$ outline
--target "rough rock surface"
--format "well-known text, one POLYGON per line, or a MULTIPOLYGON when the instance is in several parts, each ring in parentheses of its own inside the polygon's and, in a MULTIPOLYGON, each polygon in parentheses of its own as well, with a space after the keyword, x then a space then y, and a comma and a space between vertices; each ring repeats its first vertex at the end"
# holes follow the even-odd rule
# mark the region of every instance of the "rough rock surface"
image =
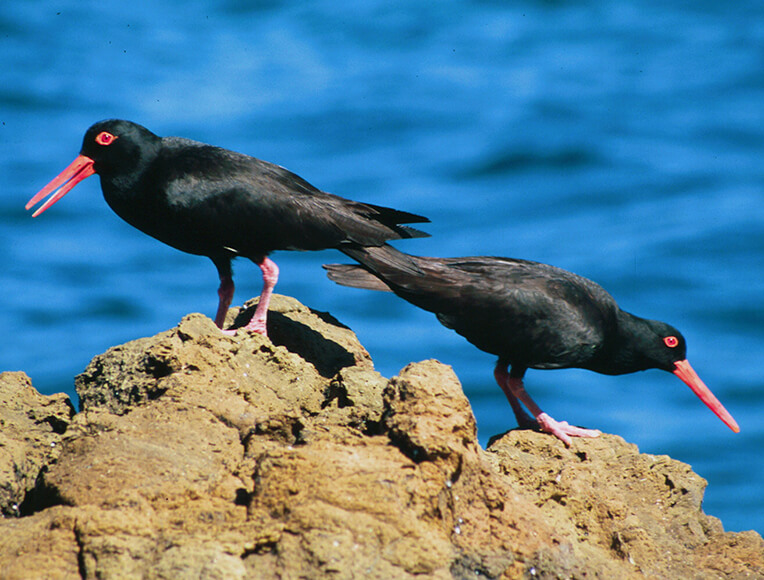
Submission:
POLYGON ((190 314, 174 329, 114 348, 95 358, 75 382, 83 409, 75 416, 65 396, 42 397, 21 372, 0 374, 0 510, 0 578, 661 578, 764 578, 764 541, 755 532, 725 533, 720 522, 700 510, 705 481, 681 463, 664 456, 647 456, 615 435, 576 441, 568 450, 555 438, 529 431, 509 431, 481 450, 470 406, 452 369, 433 360, 411 364, 390 381, 379 375, 353 333, 327 314, 315 313, 288 297, 274 297, 269 323, 272 342, 258 335, 223 336, 208 318, 190 314))
POLYGON ((3 516, 19 516, 27 510, 25 502, 36 485, 38 475, 59 455, 61 438, 74 414, 74 408, 66 395, 62 394, 45 397, 34 389, 28 376, 20 372, 2 372, 0 376, 0 510, 3 516))

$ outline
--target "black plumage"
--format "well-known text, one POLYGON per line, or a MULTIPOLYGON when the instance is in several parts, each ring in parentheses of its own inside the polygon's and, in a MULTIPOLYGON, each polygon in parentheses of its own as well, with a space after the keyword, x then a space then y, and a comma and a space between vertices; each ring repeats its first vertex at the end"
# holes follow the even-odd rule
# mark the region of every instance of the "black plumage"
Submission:
POLYGON ((267 256, 275 250, 316 250, 354 246, 380 245, 389 240, 427 236, 422 232, 401 224, 429 222, 425 217, 389 208, 353 201, 321 191, 300 177, 279 166, 240 153, 178 137, 159 137, 140 125, 124 120, 107 120, 95 124, 86 132, 80 154, 68 168, 29 201, 27 210, 48 195, 53 194, 33 215, 37 216, 57 201, 83 179, 94 173, 99 174, 105 200, 121 218, 143 232, 181 251, 210 257, 215 264, 220 277, 219 304, 216 322, 221 329, 233 294, 231 259, 237 256, 249 258, 262 268, 264 282, 260 304, 247 329, 264 333, 268 299, 278 277, 278 268, 267 256))
POLYGON ((525 391, 522 379, 527 369, 582 368, 609 375, 617 375, 655 368, 675 373, 734 431, 740 430, 734 420, 703 383, 686 360, 686 342, 680 332, 668 324, 635 316, 620 309, 611 295, 595 282, 557 267, 525 260, 495 257, 429 258, 408 255, 387 245, 370 248, 347 248, 345 252, 361 265, 325 264, 330 279, 342 285, 377 290, 389 290, 418 307, 434 313, 442 324, 454 330, 480 349, 499 357, 494 376, 509 400, 520 425, 538 425, 570 445, 570 436, 594 437, 600 433, 555 421, 540 409, 525 391), (535 420, 528 417, 518 400, 534 414, 535 420))

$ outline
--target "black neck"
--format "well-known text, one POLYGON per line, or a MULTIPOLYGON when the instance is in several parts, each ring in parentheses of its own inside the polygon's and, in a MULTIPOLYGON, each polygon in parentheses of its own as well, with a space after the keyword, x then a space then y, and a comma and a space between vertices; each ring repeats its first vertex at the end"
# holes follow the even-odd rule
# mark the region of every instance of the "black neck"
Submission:
POLYGON ((588 368, 597 372, 610 375, 625 374, 655 368, 656 364, 650 360, 646 353, 645 341, 653 339, 654 335, 647 320, 619 310, 613 336, 608 340, 606 348, 601 351, 597 357, 588 368))

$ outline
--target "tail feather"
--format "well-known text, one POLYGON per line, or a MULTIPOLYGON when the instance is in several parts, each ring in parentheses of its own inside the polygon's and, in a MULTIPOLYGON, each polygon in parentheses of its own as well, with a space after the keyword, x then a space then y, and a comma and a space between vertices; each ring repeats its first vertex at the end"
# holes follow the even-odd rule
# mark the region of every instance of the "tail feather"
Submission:
POLYGON ((424 238, 432 236, 428 233, 410 226, 402 225, 396 226, 396 230, 400 235, 402 239, 417 238, 424 238))
POLYGON ((387 244, 376 246, 360 246, 351 244, 338 248, 344 253, 358 262, 366 269, 383 279, 389 274, 402 274, 418 276, 422 276, 423 272, 416 263, 415 257, 400 251, 387 244))
POLYGON ((401 278, 420 277, 424 274, 417 264, 414 257, 399 251, 389 245, 385 244, 380 246, 370 246, 346 245, 339 248, 345 254, 357 261, 361 265, 337 264, 330 264, 322 266, 327 270, 327 276, 333 281, 341 285, 358 288, 386 291, 392 291, 390 284, 399 283, 401 278))
POLYGON ((413 227, 403 224, 416 223, 414 224, 431 222, 428 218, 420 215, 383 206, 366 203, 356 202, 351 202, 354 206, 356 211, 364 215, 368 218, 382 224, 394 232, 394 237, 389 235, 384 239, 401 239, 430 237, 430 234, 413 227))
POLYGON ((323 267, 327 272, 328 278, 338 284, 349 287, 373 290, 386 291, 392 291, 385 283, 363 267, 359 265, 343 264, 324 264, 323 267))
POLYGON ((406 223, 430 223, 429 218, 416 214, 383 206, 376 205, 368 203, 364 203, 365 206, 374 210, 379 217, 380 221, 387 223, 397 224, 406 223))

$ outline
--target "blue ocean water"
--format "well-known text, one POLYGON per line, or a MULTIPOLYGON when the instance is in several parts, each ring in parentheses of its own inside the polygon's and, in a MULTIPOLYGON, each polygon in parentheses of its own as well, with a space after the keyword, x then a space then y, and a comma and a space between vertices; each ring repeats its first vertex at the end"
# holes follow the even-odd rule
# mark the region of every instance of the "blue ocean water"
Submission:
MULTIPOLYGON (((163 246, 120 221, 103 202, 97 178, 88 179, 43 216, 33 220, 22 206, 75 157, 87 126, 109 117, 132 119, 163 135, 180 135, 241 151, 286 166, 325 191, 430 216, 432 238, 397 243, 400 249, 424 255, 502 255, 544 261, 592 278, 610 290, 626 311, 675 324, 688 339, 690 362, 741 425, 741 434, 733 434, 676 378, 659 370, 613 378, 582 371, 528 372, 526 384, 533 397, 551 416, 623 436, 645 452, 668 455, 688 463, 709 482, 704 507, 730 530, 764 530, 764 311, 760 305, 764 289, 764 4, 757 0, 735 2, 615 0, 608 2, 550 0, 446 2, 360 0, 354 3, 214 0, 99 2, 33 0, 0 6, 0 288, 2 292, 0 370, 25 370, 41 392, 73 391, 73 377, 109 346, 168 329, 189 311, 215 314, 217 278, 211 262, 163 246)), ((282 271, 277 291, 333 314, 356 331, 384 375, 392 376, 409 362, 433 357, 454 366, 475 409, 481 441, 515 426, 511 411, 492 379, 493 357, 478 351, 427 314, 389 295, 337 287, 325 279, 320 264, 345 259, 337 252, 275 254, 282 271)), ((237 304, 260 292, 260 270, 244 261, 236 264, 237 304)))

